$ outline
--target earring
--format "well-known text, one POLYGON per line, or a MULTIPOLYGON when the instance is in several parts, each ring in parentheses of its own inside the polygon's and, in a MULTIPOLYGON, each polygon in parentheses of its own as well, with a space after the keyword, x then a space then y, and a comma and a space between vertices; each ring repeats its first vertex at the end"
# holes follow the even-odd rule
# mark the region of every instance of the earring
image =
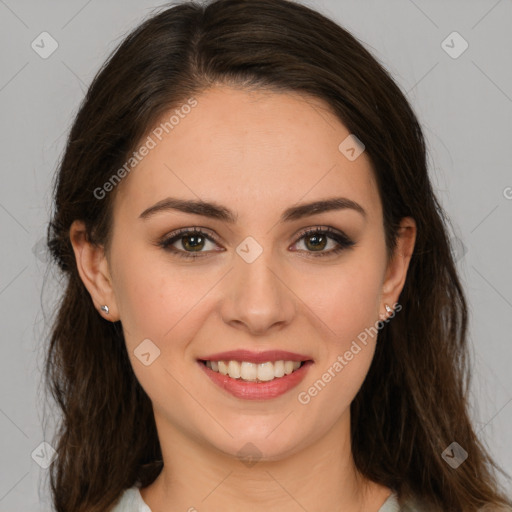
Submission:
POLYGON ((387 321, 388 318, 393 311, 393 309, 387 304, 385 304, 386 313, 379 313, 379 318, 384 321, 387 321))
POLYGON ((105 312, 107 314, 109 314, 109 309, 107 305, 102 305, 101 308, 101 310, 105 312))

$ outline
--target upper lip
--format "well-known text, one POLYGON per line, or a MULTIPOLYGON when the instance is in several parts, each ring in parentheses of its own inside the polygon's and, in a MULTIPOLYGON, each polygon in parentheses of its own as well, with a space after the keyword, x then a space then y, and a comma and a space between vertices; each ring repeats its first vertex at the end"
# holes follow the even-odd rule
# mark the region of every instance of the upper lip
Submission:
POLYGON ((206 361, 227 361, 232 360, 239 361, 243 361, 255 363, 273 362, 281 360, 297 361, 301 362, 311 360, 308 356, 287 351, 277 350, 271 350, 259 352, 255 352, 247 350, 230 350, 232 351, 220 352, 199 358, 199 360, 206 361))

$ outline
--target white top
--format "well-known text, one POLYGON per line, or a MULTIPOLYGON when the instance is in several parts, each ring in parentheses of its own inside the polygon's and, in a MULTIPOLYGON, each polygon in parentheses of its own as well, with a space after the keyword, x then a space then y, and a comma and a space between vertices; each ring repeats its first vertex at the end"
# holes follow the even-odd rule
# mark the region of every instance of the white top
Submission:
MULTIPOLYGON (((120 498, 120 500, 112 510, 112 512, 152 512, 148 505, 144 502, 138 487, 134 486, 124 491, 120 498)), ((392 493, 387 499, 377 512, 415 512, 421 510, 414 506, 410 507, 408 506, 401 509, 397 500, 396 494, 392 493)))
POLYGON ((120 498, 120 500, 117 504, 112 510, 112 512, 151 512, 151 510, 147 504, 143 500, 138 487, 134 486, 124 491, 120 498))

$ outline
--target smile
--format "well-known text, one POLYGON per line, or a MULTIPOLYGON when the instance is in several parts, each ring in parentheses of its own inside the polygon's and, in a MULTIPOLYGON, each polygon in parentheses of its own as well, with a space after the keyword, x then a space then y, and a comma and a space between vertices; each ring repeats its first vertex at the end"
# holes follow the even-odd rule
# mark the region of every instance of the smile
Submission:
POLYGON ((305 377, 310 367, 314 364, 312 360, 300 361, 281 360, 256 363, 246 361, 228 360, 199 360, 196 362, 212 383, 223 392, 235 397, 247 400, 265 400, 275 398, 295 388, 305 377))
POLYGON ((270 361, 259 363, 254 363, 247 361, 238 361, 234 360, 224 361, 212 361, 208 360, 202 362, 213 371, 228 376, 233 379, 237 379, 248 382, 267 382, 289 375, 300 368, 304 362, 285 360, 279 360, 274 362, 270 361))

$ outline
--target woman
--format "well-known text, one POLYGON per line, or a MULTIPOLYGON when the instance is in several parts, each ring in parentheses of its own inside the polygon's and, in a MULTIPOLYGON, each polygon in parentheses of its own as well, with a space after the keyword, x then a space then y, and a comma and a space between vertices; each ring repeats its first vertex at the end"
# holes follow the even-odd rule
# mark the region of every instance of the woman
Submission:
POLYGON ((50 388, 63 412, 63 424, 54 444, 58 454, 50 472, 56 511, 292 510, 389 512, 397 510, 494 511, 512 505, 499 491, 491 459, 474 433, 467 413, 467 307, 448 241, 446 219, 429 182, 423 135, 413 111, 390 76, 351 34, 315 11, 288 0, 216 0, 205 6, 188 2, 167 9, 147 20, 125 39, 95 78, 74 122, 56 180, 54 213, 48 231, 48 246, 68 280, 52 333, 45 370, 50 388))

